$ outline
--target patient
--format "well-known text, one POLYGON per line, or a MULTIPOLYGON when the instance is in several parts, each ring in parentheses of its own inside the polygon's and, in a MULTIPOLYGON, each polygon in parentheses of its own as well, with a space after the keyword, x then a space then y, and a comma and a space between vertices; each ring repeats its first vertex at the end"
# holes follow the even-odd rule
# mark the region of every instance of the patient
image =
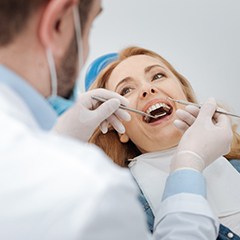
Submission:
MULTIPOLYGON (((181 139, 182 133, 174 126, 173 122, 176 118, 176 110, 185 107, 172 101, 167 98, 180 99, 192 102, 196 102, 196 98, 189 82, 170 65, 167 61, 157 54, 151 51, 137 47, 131 47, 121 51, 117 59, 109 64, 101 72, 91 87, 91 89, 98 88, 105 88, 116 92, 127 98, 130 103, 128 106, 154 115, 163 115, 156 119, 145 117, 134 113, 130 113, 132 118, 130 122, 123 122, 126 129, 125 134, 120 134, 110 127, 108 133, 104 134, 99 130, 96 130, 89 142, 96 144, 106 152, 114 162, 123 167, 129 167, 131 172, 137 183, 142 193, 141 200, 147 214, 148 218, 149 229, 152 230, 154 223, 154 215, 158 207, 159 199, 161 199, 166 179, 168 175, 171 160, 174 154, 175 149, 181 139)), ((240 135, 237 133, 236 126, 233 126, 234 135, 230 153, 226 156, 220 158, 204 170, 204 174, 207 181, 208 189, 207 197, 209 202, 222 224, 220 230, 229 234, 233 234, 234 239, 240 239, 236 234, 240 235, 240 175, 231 165, 240 170, 240 148, 240 135), (231 229, 233 232, 229 231, 225 226, 231 229)), ((218 239, 222 239, 220 234, 218 239)))

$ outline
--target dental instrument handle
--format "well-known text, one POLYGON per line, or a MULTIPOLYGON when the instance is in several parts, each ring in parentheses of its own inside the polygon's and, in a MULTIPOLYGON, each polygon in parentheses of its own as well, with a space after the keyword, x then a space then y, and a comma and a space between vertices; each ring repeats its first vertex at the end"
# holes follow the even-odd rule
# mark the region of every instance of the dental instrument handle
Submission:
MULTIPOLYGON (((196 103, 189 102, 184 100, 179 100, 173 99, 169 97, 168 98, 169 100, 185 105, 191 105, 195 106, 199 108, 201 108, 201 105, 196 103)), ((214 112, 227 115, 235 117, 240 118, 240 116, 232 113, 223 111, 219 109, 218 109, 214 112)))
MULTIPOLYGON (((120 107, 119 108, 133 112, 138 114, 152 118, 156 118, 160 116, 159 115, 155 116, 148 114, 142 111, 127 107, 121 104, 120 103, 120 107)), ((107 99, 100 97, 96 96, 92 96, 93 99, 98 101, 103 102, 107 101, 109 99, 107 99)))

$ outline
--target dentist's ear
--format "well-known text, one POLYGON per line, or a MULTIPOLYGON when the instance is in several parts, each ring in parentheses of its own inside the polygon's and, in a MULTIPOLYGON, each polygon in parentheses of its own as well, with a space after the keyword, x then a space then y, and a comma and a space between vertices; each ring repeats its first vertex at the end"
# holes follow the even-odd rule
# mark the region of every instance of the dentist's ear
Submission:
POLYGON ((123 143, 127 143, 129 140, 129 138, 127 134, 125 133, 123 134, 118 134, 119 136, 120 142, 123 143))
POLYGON ((42 13, 41 19, 39 23, 39 27, 38 34, 41 42, 45 49, 50 49, 55 57, 63 57, 70 43, 73 38, 75 30, 74 27, 73 13, 72 8, 77 4, 77 0, 59 0, 57 1, 49 1, 43 10, 42 13))

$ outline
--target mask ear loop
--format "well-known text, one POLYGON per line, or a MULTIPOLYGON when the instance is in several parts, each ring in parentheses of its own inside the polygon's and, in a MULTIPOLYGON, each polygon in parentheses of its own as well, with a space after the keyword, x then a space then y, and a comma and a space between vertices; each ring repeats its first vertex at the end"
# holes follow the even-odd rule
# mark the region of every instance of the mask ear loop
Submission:
MULTIPOLYGON (((73 13, 74 23, 76 35, 77 47, 78 54, 79 68, 79 72, 81 67, 81 66, 83 63, 83 50, 81 38, 81 26, 78 8, 78 6, 75 6, 73 9, 73 13)), ((57 83, 58 85, 57 79, 57 75, 55 63, 52 52, 50 49, 47 49, 46 51, 47 59, 49 67, 50 72, 51 84, 51 97, 56 96, 57 96, 57 83)))
POLYGON ((75 7, 74 5, 73 12, 74 21, 76 36, 77 45, 78 55, 78 62, 79 67, 78 71, 80 71, 81 67, 82 65, 83 67, 83 52, 82 39, 81 26, 81 22, 79 14, 78 5, 76 5, 75 7))
POLYGON ((47 59, 49 67, 50 72, 51 84, 51 97, 56 96, 57 96, 57 76, 55 63, 52 52, 50 49, 47 49, 46 51, 47 59))

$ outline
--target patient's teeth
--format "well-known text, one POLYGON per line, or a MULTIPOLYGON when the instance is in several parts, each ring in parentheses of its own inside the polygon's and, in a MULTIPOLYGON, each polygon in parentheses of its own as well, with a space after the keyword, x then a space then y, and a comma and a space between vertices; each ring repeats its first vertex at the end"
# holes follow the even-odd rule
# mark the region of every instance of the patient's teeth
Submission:
POLYGON ((155 106, 158 108, 162 107, 161 106, 160 102, 159 104, 158 102, 155 106))
POLYGON ((165 105, 164 108, 167 108, 169 111, 170 107, 167 105, 165 105))
POLYGON ((171 108, 169 106, 164 103, 157 103, 153 105, 148 108, 146 112, 149 113, 157 109, 162 107, 169 110, 171 108))

